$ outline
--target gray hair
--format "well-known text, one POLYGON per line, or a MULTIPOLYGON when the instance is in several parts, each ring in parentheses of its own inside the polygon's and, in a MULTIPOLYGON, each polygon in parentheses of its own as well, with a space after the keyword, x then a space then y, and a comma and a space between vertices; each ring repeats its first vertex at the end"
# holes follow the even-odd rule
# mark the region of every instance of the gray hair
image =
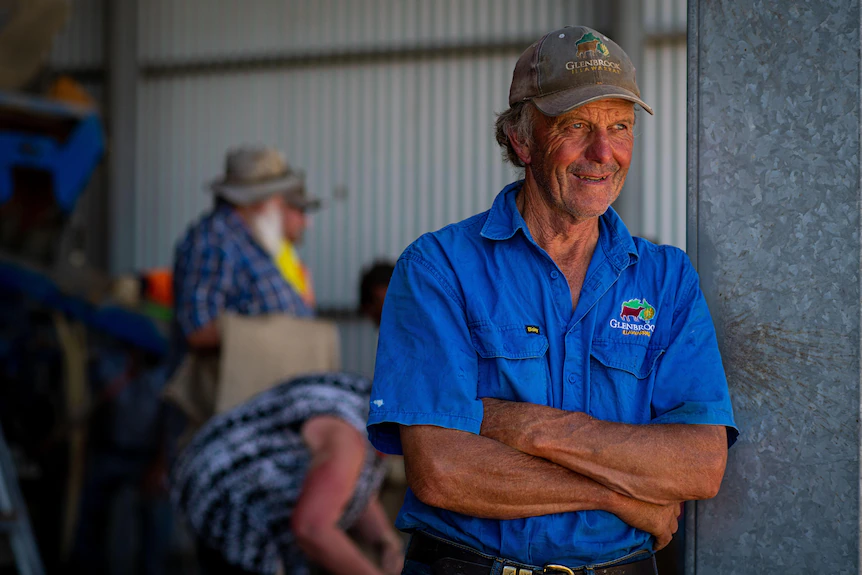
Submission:
POLYGON ((496 140, 503 150, 502 154, 504 159, 515 166, 521 168, 526 167, 516 153, 510 141, 510 135, 522 144, 532 144, 535 113, 537 111, 533 103, 529 101, 522 101, 516 103, 505 111, 499 114, 495 123, 495 132, 496 140))

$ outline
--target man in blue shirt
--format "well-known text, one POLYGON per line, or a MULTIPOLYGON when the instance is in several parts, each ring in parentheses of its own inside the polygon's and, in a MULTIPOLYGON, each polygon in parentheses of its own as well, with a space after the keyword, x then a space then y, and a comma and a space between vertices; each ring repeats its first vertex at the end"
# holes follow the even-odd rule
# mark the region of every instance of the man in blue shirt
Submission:
POLYGON ((653 114, 640 98, 630 59, 613 41, 592 29, 571 26, 548 34, 524 52, 514 70, 508 109, 497 120, 497 139, 511 162, 525 169, 525 178, 504 188, 489 211, 424 236, 407 248, 398 261, 384 307, 368 427, 371 441, 380 451, 404 454, 409 488, 397 525, 413 533, 404 573, 484 575, 525 575, 542 572, 656 573, 652 552, 668 543, 676 530, 681 501, 712 498, 720 488, 728 447, 737 434, 714 330, 695 272, 683 251, 632 237, 611 206, 623 186, 631 158, 636 105, 653 114))

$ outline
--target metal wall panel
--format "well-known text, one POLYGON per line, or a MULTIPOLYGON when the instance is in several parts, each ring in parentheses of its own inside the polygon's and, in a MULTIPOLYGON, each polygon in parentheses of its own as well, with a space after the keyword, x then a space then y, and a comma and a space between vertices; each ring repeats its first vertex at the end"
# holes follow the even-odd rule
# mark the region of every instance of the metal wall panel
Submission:
MULTIPOLYGON (((284 149, 291 163, 307 171, 309 190, 328 199, 328 207, 315 216, 303 253, 313 269, 320 307, 354 307, 359 270, 377 257, 395 258, 417 236, 486 209, 499 189, 514 178, 514 172, 503 163, 491 132, 496 112, 505 109, 512 66, 521 46, 494 54, 470 52, 440 58, 432 49, 411 59, 383 60, 266 71, 159 76, 143 80, 139 101, 139 121, 135 267, 169 265, 173 244, 191 220, 211 205, 202 183, 219 174, 225 149, 245 143, 273 144, 284 149)), ((537 37, 564 19, 582 21, 587 17, 565 2, 544 0, 528 10, 523 2, 349 2, 248 3, 250 15, 238 18, 239 3, 219 1, 204 13, 202 1, 141 3, 141 48, 153 60, 221 55, 227 58, 248 51, 297 48, 297 36, 312 38, 327 50, 409 42, 423 43, 537 37), (255 35, 242 31, 255 22, 255 35)))
POLYGON ((656 115, 651 117, 644 113, 639 119, 638 136, 642 141, 639 151, 643 157, 641 164, 642 196, 638 218, 632 225, 636 233, 656 242, 684 248, 686 235, 686 43, 685 38, 686 16, 686 4, 684 0, 645 0, 643 13, 645 42, 641 69, 638 74, 638 81, 645 101, 653 107, 656 115))
MULTIPOLYGON (((321 65, 290 65, 268 70, 211 69, 204 73, 144 74, 138 100, 137 169, 133 268, 170 265, 177 236, 212 202, 202 185, 219 174, 226 148, 246 143, 272 144, 284 149, 290 162, 306 171, 310 192, 325 197, 328 205, 314 219, 302 252, 313 271, 320 308, 355 308, 360 270, 379 257, 392 259, 421 234, 487 209, 496 193, 516 175, 503 161, 493 137, 494 114, 505 109, 512 67, 522 48, 549 30, 569 23, 601 27, 591 2, 496 0, 445 0, 430 2, 395 0, 310 0, 241 2, 237 0, 153 0, 139 3, 139 50, 144 69, 188 62, 223 62, 252 57, 328 54, 332 57, 321 65), (392 55, 343 62, 333 54, 388 52, 392 55), (398 54, 405 49, 414 50, 408 59, 398 54)), ((340 322, 344 368, 371 375, 377 335, 369 323, 340 322)))
POLYGON ((860 136, 860 71, 860 2, 845 0, 826 3, 809 0, 787 0, 775 11, 773 3, 724 0, 691 0, 691 82, 691 249, 716 326, 741 436, 729 453, 722 489, 715 499, 697 502, 695 561, 686 567, 690 574, 785 573, 860 573, 860 322, 860 200, 862 140, 860 136))
POLYGON ((211 205, 203 183, 219 175, 225 149, 245 143, 269 143, 284 149, 291 163, 307 172, 308 190, 327 199, 327 207, 314 216, 303 252, 313 271, 321 307, 354 307, 357 301, 356 288, 360 269, 378 257, 395 258, 415 237, 488 208, 495 194, 516 175, 502 161, 492 133, 494 113, 505 108, 511 65, 517 53, 506 55, 258 73, 157 80, 143 83, 139 101, 139 153, 136 267, 169 265, 173 245, 188 223, 211 205))
POLYGON ((687 0, 643 0, 643 23, 645 32, 649 35, 654 35, 662 33, 669 34, 685 34, 687 22, 687 0))
POLYGON ((485 42, 539 37, 543 33, 579 16, 590 19, 589 3, 560 0, 442 0, 431 2, 416 0, 257 0, 151 0, 140 4, 141 37, 140 44, 142 59, 147 62, 165 62, 201 59, 228 59, 250 54, 295 53, 367 50, 471 42, 485 42))
POLYGON ((50 60, 53 65, 66 69, 91 68, 101 66, 104 61, 105 0, 71 0, 70 5, 70 16, 65 29, 58 35, 53 44, 50 60))
POLYGON ((686 49, 684 41, 672 39, 647 46, 644 52, 644 72, 638 77, 644 99, 654 108, 655 116, 642 115, 639 119, 638 137, 645 141, 640 150, 643 156, 641 179, 642 185, 641 219, 638 233, 650 240, 685 248, 686 191, 685 158, 686 103, 686 49))

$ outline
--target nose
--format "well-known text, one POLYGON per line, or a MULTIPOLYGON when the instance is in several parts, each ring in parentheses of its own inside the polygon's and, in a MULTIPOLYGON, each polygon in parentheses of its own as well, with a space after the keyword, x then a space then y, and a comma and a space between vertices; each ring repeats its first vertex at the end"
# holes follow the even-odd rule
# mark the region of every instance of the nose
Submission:
POLYGON ((585 151, 585 158, 591 161, 602 164, 610 163, 613 158, 613 152, 607 130, 603 129, 596 129, 591 132, 589 143, 585 151))

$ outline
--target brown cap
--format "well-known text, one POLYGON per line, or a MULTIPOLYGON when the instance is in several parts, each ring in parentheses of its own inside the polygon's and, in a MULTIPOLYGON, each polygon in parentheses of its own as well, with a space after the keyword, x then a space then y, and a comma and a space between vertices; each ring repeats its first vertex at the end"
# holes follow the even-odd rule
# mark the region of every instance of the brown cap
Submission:
POLYGON ((635 76, 635 69, 626 53, 613 41, 595 30, 581 26, 565 28, 548 33, 524 52, 517 62, 513 75, 509 98, 509 106, 522 101, 531 100, 542 113, 549 116, 557 116, 587 103, 601 99, 614 98, 627 100, 638 104, 652 115, 654 111, 641 99, 635 76))

